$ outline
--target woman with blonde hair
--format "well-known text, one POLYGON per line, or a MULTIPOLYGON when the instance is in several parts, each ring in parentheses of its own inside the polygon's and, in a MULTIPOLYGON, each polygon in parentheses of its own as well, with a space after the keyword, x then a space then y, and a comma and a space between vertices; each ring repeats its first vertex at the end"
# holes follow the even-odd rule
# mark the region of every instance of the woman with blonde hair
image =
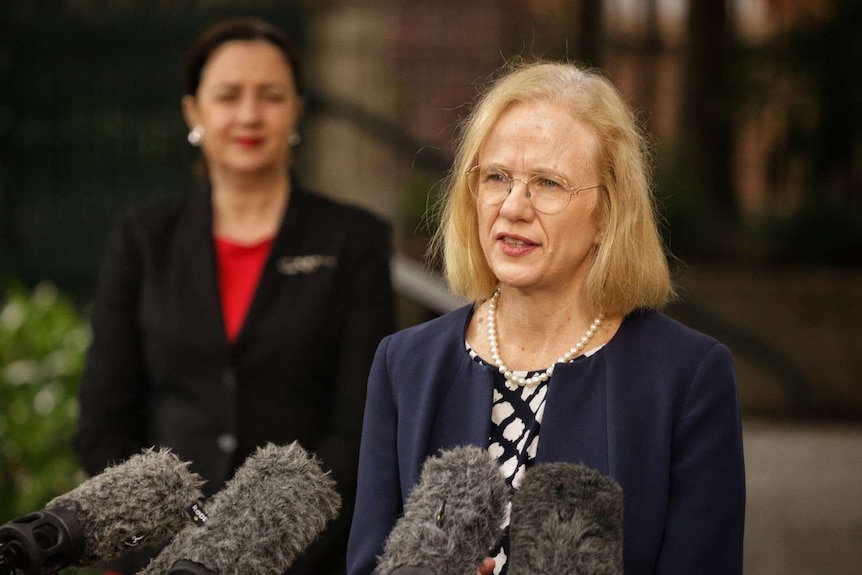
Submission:
MULTIPOLYGON (((613 478, 623 489, 623 561, 626 574, 741 574, 745 494, 740 408, 732 358, 726 346, 679 323, 658 311, 674 296, 650 188, 644 141, 632 111, 612 84, 597 73, 566 63, 540 62, 515 66, 488 89, 465 122, 443 206, 442 224, 432 246, 441 251, 450 289, 473 303, 444 316, 385 338, 378 348, 370 376, 362 436, 357 500, 348 554, 348 573, 369 575, 427 457, 465 443, 484 447, 496 458, 514 494, 528 468, 544 462, 581 463, 613 478)), ((479 568, 479 573, 506 573, 510 552, 506 535, 479 568)))

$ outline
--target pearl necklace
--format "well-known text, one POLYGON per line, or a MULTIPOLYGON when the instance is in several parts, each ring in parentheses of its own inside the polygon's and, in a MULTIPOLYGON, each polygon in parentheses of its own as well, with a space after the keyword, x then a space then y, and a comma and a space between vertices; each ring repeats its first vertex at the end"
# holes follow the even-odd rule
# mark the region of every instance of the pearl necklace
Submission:
POLYGON ((496 313, 500 290, 499 285, 489 301, 489 307, 487 317, 487 331, 488 341, 494 363, 507 380, 521 386, 531 387, 546 381, 552 376, 556 363, 566 363, 583 350, 586 345, 595 334, 604 317, 603 313, 599 314, 593 321, 579 342, 571 348, 553 364, 545 370, 530 377, 523 377, 515 375, 503 362, 499 352, 496 327, 496 313))

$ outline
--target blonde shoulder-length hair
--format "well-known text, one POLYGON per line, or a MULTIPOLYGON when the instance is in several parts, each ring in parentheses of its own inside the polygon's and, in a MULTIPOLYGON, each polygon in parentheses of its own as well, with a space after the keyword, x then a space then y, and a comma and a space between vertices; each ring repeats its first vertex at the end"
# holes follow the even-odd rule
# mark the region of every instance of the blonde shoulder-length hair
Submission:
POLYGON ((503 111, 513 104, 534 101, 550 101, 568 106, 572 113, 593 132, 597 146, 595 162, 602 186, 595 207, 602 235, 586 283, 586 295, 594 309, 625 314, 637 308, 662 308, 674 295, 666 256, 658 228, 656 210, 650 186, 650 171, 645 140, 639 128, 633 111, 612 84, 597 72, 580 68, 570 63, 540 61, 531 63, 516 63, 484 92, 462 126, 455 159, 438 208, 440 224, 430 244, 429 253, 441 255, 445 275, 452 293, 477 303, 489 298, 498 283, 484 256, 478 236, 476 205, 468 187, 466 172, 476 165, 480 148, 503 111))

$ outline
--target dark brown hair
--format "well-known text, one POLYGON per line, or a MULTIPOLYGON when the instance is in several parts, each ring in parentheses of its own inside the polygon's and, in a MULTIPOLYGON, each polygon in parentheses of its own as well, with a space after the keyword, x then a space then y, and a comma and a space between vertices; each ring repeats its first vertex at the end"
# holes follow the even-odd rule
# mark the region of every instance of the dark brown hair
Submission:
POLYGON ((226 42, 237 40, 253 41, 262 40, 269 42, 281 51, 294 77, 297 93, 303 94, 299 56, 297 47, 288 34, 278 27, 260 19, 250 18, 238 18, 219 22, 204 30, 198 38, 188 56, 185 73, 185 93, 194 96, 198 89, 203 68, 214 52, 226 42))

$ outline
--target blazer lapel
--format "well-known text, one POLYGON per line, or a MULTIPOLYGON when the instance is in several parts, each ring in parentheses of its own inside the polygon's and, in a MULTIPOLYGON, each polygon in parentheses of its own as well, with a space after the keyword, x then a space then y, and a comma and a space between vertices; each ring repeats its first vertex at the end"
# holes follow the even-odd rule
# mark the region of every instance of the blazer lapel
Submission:
POLYGON ((190 287, 196 297, 194 299, 199 307, 202 333, 211 334, 216 345, 227 346, 218 281, 216 259, 212 228, 212 205, 209 189, 204 189, 193 195, 191 202, 188 227, 183 228, 184 239, 179 245, 185 246, 187 250, 185 259, 189 268, 190 287))
POLYGON ((566 365, 558 365, 550 382, 536 459, 536 463, 549 462, 562 462, 581 463, 604 474, 609 474, 608 451, 608 437, 607 390, 603 355, 600 351, 596 356, 580 359, 566 365))
MULTIPOLYGON (((493 389, 492 373, 471 358, 465 348, 466 331, 473 313, 472 306, 464 306, 449 316, 446 320, 461 329, 449 331, 444 340, 429 342, 429 355, 435 359, 455 358, 441 362, 441 370, 430 378, 435 382, 449 382, 447 387, 440 386, 439 390, 431 400, 432 404, 419 412, 432 414, 433 419, 418 424, 428 429, 428 435, 420 441, 428 443, 419 447, 422 453, 433 453, 456 446, 473 445, 484 448, 488 447, 493 389)), ((431 368, 434 372, 436 362, 432 362, 431 368)))
POLYGON ((283 259, 298 255, 305 249, 300 240, 308 236, 303 230, 305 223, 302 219, 302 214, 306 211, 303 207, 305 197, 300 188, 293 181, 291 194, 283 219, 261 273, 259 281, 249 306, 248 311, 235 341, 236 348, 248 337, 249 330, 270 307, 269 303, 284 286, 279 269, 279 262, 283 259))
MULTIPOLYGON (((490 428, 493 387, 492 373, 471 359, 466 351, 462 351, 458 366, 434 423, 431 441, 431 452, 462 445, 475 445, 487 449, 490 428)), ((461 342, 463 348, 463 338, 461 342)))

